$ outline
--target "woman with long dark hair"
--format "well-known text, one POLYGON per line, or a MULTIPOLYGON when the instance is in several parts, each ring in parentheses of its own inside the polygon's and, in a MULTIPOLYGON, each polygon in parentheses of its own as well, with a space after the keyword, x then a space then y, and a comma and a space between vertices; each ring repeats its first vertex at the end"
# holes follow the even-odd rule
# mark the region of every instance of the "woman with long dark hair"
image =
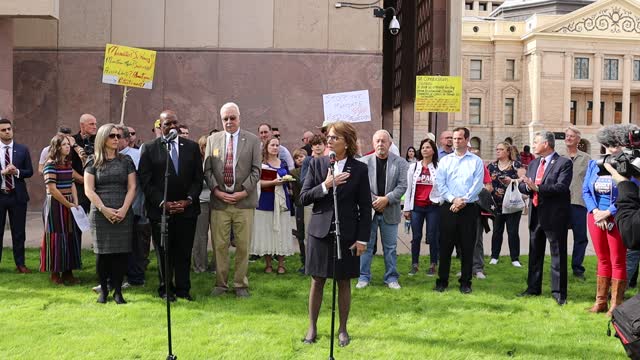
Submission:
POLYGON ((410 163, 414 163, 418 161, 418 153, 417 155, 416 150, 413 146, 409 146, 406 153, 405 160, 410 163))
POLYGON ((126 304, 122 294, 122 282, 127 269, 127 262, 128 254, 132 248, 133 214, 129 210, 135 197, 136 183, 135 165, 130 157, 118 153, 118 143, 121 136, 115 124, 105 124, 98 129, 95 141, 94 156, 89 159, 85 168, 84 179, 85 194, 91 202, 91 207, 89 217, 96 256, 96 266, 101 288, 97 302, 106 303, 108 295, 107 280, 111 281, 114 291, 114 301, 118 304, 126 304))
POLYGON ((41 272, 51 271, 51 281, 57 284, 67 283, 74 284, 80 281, 73 276, 72 270, 81 269, 81 235, 74 223, 71 208, 78 206, 76 189, 73 183, 73 172, 70 155, 71 147, 69 137, 64 135, 57 135, 52 138, 43 171, 47 194, 45 202, 44 213, 45 230, 41 245, 40 268, 41 272))
POLYGON ((309 298, 309 327, 303 342, 308 344, 316 342, 317 332, 317 321, 322 301, 324 286, 328 277, 337 280, 339 317, 338 339, 340 347, 350 344, 350 337, 347 330, 347 322, 351 301, 351 279, 358 278, 360 273, 360 255, 365 251, 371 232, 372 209, 367 166, 354 158, 357 151, 357 136, 355 128, 347 122, 337 122, 329 125, 327 137, 328 149, 335 153, 334 174, 329 171, 331 160, 325 156, 311 160, 301 194, 301 200, 304 205, 313 204, 313 212, 309 223, 306 265, 306 274, 311 276, 311 284, 309 298), (336 191, 341 237, 341 260, 336 260, 334 269, 334 258, 336 251, 333 192, 336 191), (337 189, 333 188, 334 179, 337 189))
POLYGON ((437 146, 433 140, 427 138, 422 140, 419 147, 420 151, 417 155, 418 162, 409 165, 407 173, 407 190, 405 194, 404 211, 404 218, 411 221, 412 239, 411 243, 412 265, 409 273, 411 277, 419 272, 419 257, 422 238, 423 223, 427 226, 426 235, 430 252, 430 265, 427 275, 434 276, 437 270, 439 247, 439 239, 440 233, 439 229, 440 217, 439 205, 440 201, 435 181, 437 175, 438 153, 437 146))

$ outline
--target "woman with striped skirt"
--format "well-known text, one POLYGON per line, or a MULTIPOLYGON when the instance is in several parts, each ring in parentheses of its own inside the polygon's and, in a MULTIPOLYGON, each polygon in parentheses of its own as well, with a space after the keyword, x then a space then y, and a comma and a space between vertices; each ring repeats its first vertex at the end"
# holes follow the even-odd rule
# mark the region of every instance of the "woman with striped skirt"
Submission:
POLYGON ((40 272, 51 272, 51 281, 56 284, 75 284, 80 281, 73 276, 72 270, 81 268, 81 235, 74 223, 71 208, 77 206, 77 198, 76 189, 73 183, 73 172, 69 155, 71 148, 68 138, 63 135, 56 135, 51 141, 48 158, 43 171, 47 192, 44 210, 45 231, 42 240, 40 260, 40 272))

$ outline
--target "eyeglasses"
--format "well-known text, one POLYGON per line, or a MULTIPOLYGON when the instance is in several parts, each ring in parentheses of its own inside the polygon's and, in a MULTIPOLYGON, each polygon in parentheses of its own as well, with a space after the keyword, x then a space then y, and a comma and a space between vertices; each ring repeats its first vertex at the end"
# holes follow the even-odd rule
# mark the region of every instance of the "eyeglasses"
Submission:
POLYGON ((120 139, 123 137, 119 134, 117 134, 111 133, 110 135, 109 133, 109 138, 112 139, 116 139, 114 138, 120 139))
POLYGON ((131 136, 135 136, 136 134, 136 132, 131 132, 129 133, 131 136))
POLYGON ((237 118, 237 116, 233 115, 225 117, 222 118, 223 121, 230 121, 228 120, 235 121, 237 118))
POLYGON ((327 141, 336 141, 342 138, 343 137, 337 136, 327 135, 329 136, 326 136, 327 141))

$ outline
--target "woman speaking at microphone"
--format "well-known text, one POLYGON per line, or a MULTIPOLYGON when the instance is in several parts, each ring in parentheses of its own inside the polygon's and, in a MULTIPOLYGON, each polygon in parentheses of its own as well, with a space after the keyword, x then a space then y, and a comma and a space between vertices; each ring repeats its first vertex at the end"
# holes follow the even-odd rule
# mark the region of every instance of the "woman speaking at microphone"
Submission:
POLYGON ((349 344, 350 340, 347 330, 347 323, 351 300, 351 279, 359 277, 359 256, 365 251, 371 228, 371 200, 367 166, 353 158, 357 151, 357 136, 355 128, 347 122, 335 122, 328 127, 327 145, 332 155, 312 159, 301 192, 301 201, 305 206, 313 204, 313 208, 308 230, 308 244, 305 268, 306 274, 312 276, 309 298, 309 327, 303 342, 307 344, 315 343, 317 335, 317 321, 322 301, 324 286, 327 278, 336 278, 338 290, 339 324, 338 335, 339 345, 343 347, 349 344), (339 213, 341 260, 336 260, 334 269, 334 258, 336 250, 335 225, 333 191, 336 191, 339 213), (328 169, 332 163, 334 174, 328 169))

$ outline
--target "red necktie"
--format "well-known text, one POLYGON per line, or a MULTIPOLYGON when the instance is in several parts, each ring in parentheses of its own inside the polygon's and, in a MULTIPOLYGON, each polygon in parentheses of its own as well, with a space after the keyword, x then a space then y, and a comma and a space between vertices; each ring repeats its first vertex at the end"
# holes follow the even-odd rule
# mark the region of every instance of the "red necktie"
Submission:
MULTIPOLYGON (((545 160, 544 157, 541 161, 539 166, 537 170, 536 177, 534 182, 536 185, 540 185, 544 176, 545 166, 545 160)), ((538 191, 535 191, 533 195, 532 204, 533 202, 534 207, 538 207, 538 191)))
POLYGON ((233 184, 233 135, 230 135, 226 151, 226 156, 223 173, 224 182, 227 187, 231 187, 233 184))
MULTIPOLYGON (((13 190, 14 185, 13 184, 13 175, 5 175, 5 188, 8 192, 9 191, 13 190)), ((10 146, 5 146, 5 156, 4 161, 5 169, 10 163, 11 165, 10 152, 10 146)))

